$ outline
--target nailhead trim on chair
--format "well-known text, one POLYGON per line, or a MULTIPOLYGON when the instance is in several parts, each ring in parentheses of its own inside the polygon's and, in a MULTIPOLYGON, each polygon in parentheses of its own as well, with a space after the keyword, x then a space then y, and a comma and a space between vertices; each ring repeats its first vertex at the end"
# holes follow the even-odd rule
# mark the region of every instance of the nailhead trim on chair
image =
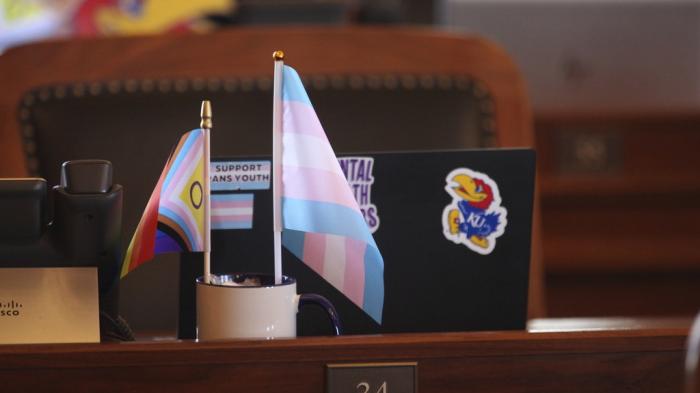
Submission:
MULTIPOLYGON (((29 172, 32 176, 37 176, 40 165, 36 152, 35 129, 32 119, 32 111, 37 102, 46 102, 50 100, 59 100, 71 97, 97 96, 107 94, 115 95, 123 92, 130 93, 183 93, 191 91, 199 91, 216 92, 222 90, 229 92, 270 91, 272 87, 272 79, 268 77, 239 77, 234 78, 154 79, 135 79, 69 83, 38 87, 26 93, 20 103, 18 114, 22 139, 29 172)), ((477 100, 477 107, 482 118, 479 138, 482 146, 493 146, 495 138, 494 102, 485 86, 469 76, 423 75, 401 75, 387 74, 383 75, 315 75, 302 77, 302 81, 307 89, 320 91, 329 89, 336 90, 395 90, 400 89, 409 91, 418 89, 429 90, 445 90, 472 91, 477 100)))

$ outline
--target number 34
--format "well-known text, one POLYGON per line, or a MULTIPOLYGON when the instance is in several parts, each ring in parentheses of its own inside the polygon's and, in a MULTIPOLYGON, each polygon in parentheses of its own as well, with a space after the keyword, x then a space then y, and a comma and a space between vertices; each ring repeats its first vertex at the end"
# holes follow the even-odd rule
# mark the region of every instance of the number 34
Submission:
MULTIPOLYGON (((358 389, 358 393, 369 393, 370 389, 370 384, 366 382, 361 382, 355 387, 358 389)), ((385 380, 379 387, 376 391, 376 393, 388 393, 387 387, 387 383, 385 380)))

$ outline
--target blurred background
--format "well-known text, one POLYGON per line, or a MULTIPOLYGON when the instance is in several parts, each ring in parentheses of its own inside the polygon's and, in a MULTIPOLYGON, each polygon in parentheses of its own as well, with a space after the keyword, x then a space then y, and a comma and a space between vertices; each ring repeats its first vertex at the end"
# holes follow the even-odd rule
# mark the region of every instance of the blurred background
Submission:
POLYGON ((14 45, 49 38, 177 33, 185 31, 205 31, 239 25, 266 24, 413 24, 482 35, 499 43, 515 58, 531 87, 530 93, 535 111, 565 110, 588 111, 637 110, 641 109, 666 110, 692 109, 700 103, 700 79, 697 71, 700 66, 700 2, 696 0, 337 0, 171 0, 0 0, 0 51, 14 45))
POLYGON ((186 31, 202 32, 251 24, 419 25, 432 29, 484 36, 501 45, 513 58, 526 80, 534 118, 543 231, 546 316, 690 316, 700 308, 700 141, 700 1, 690 0, 382 0, 376 1, 304 0, 198 0, 0 0, 0 52, 21 44, 49 39, 83 39, 96 36, 158 34, 176 34, 186 31))

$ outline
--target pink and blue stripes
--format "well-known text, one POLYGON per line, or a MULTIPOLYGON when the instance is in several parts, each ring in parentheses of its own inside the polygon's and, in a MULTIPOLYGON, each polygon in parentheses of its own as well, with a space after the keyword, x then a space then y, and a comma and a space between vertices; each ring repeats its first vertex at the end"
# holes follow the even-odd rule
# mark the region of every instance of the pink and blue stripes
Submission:
POLYGON ((244 194, 211 194, 211 227, 214 230, 227 229, 251 229, 253 226, 253 212, 254 194, 250 193, 244 194))
POLYGON ((282 203, 283 245, 341 292, 376 321, 381 324, 384 296, 384 267, 383 260, 309 99, 295 70, 284 65, 282 88, 282 203))

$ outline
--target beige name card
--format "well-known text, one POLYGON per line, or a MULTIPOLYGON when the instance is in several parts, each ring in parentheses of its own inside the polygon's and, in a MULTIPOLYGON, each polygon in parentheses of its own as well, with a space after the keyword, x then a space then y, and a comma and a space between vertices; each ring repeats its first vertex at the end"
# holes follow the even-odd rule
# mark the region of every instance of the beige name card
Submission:
POLYGON ((0 268, 0 344, 51 343, 83 343, 100 341, 97 267, 67 267, 65 268, 0 268))
POLYGON ((398 363, 359 363, 337 364, 328 364, 326 370, 326 393, 415 393, 417 389, 417 366, 417 362, 402 362, 398 363))

